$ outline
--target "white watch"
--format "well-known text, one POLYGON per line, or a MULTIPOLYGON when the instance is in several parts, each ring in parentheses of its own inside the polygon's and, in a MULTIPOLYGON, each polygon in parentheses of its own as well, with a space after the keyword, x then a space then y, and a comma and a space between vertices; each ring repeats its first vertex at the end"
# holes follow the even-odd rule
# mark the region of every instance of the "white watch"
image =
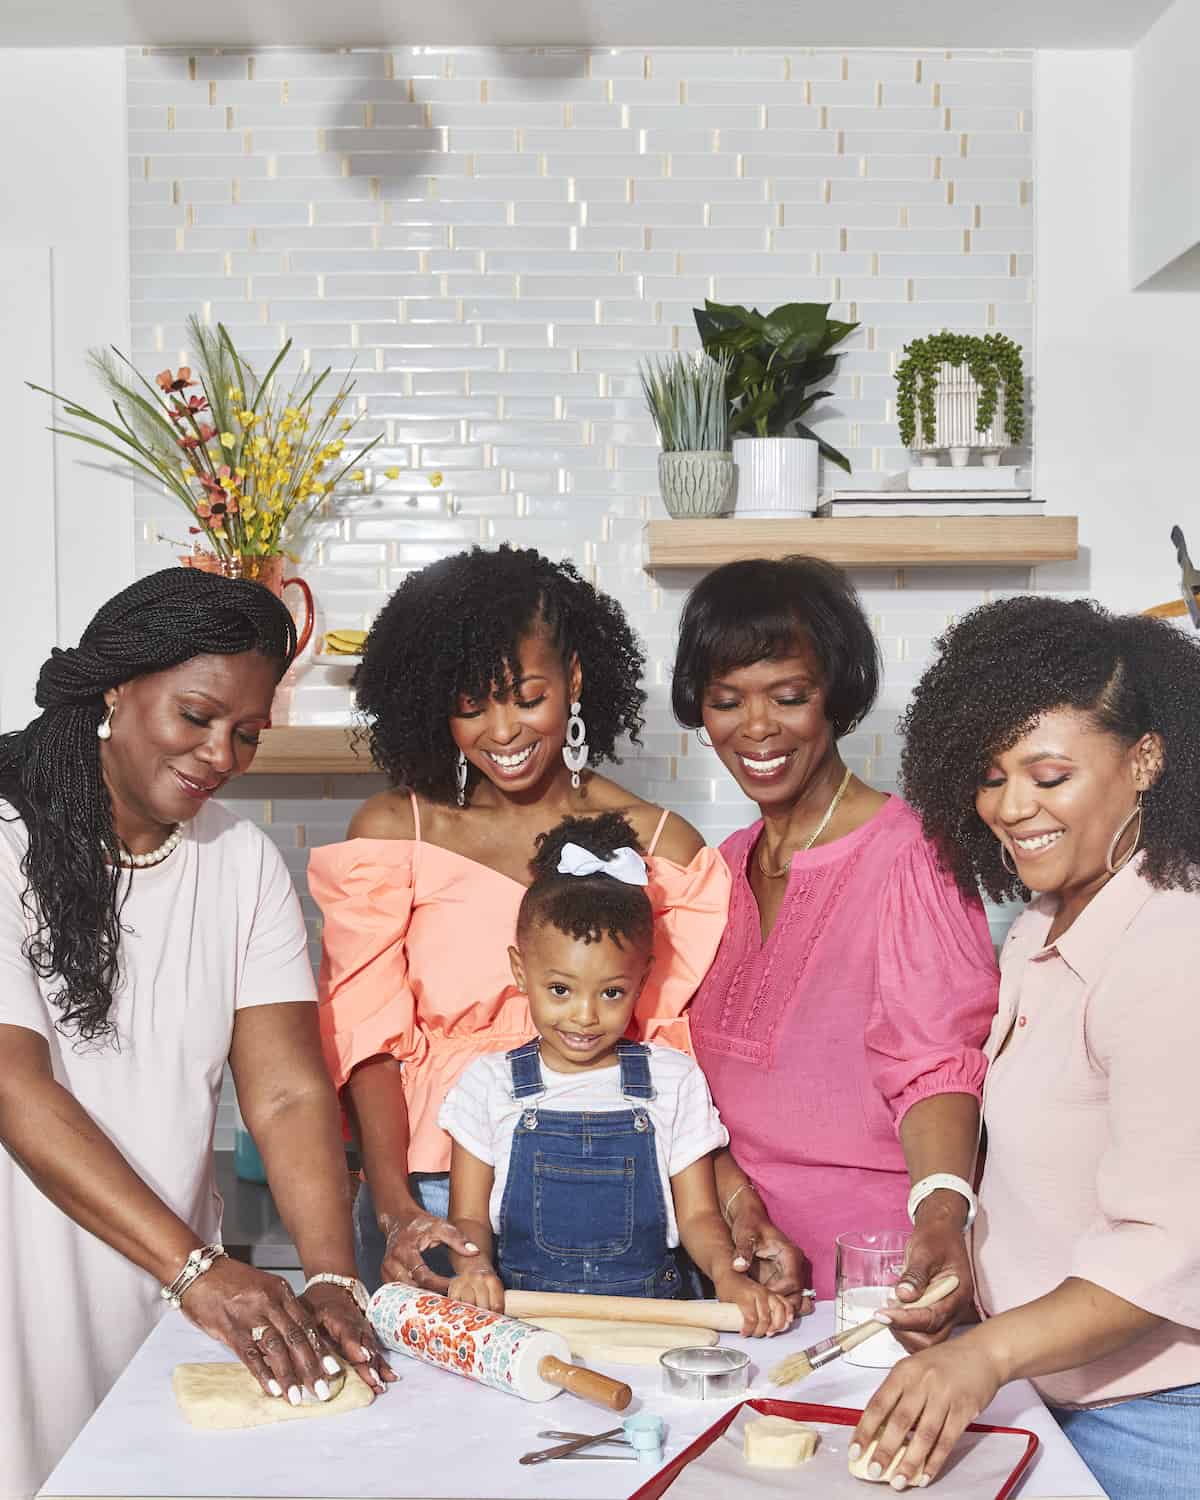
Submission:
POLYGON ((964 1230, 969 1229, 974 1221, 977 1211, 977 1199, 971 1185, 963 1178, 953 1174, 943 1173, 934 1173, 920 1180, 912 1187, 908 1200, 907 1211, 911 1222, 915 1223, 915 1215, 921 1203, 934 1192, 943 1189, 957 1193, 967 1200, 968 1210, 964 1230))
POLYGON ((302 1295, 315 1285, 325 1283, 339 1286, 348 1292, 362 1313, 366 1315, 369 1308, 369 1295, 365 1286, 360 1279, 332 1273, 318 1273, 308 1278, 303 1288, 302 1295))

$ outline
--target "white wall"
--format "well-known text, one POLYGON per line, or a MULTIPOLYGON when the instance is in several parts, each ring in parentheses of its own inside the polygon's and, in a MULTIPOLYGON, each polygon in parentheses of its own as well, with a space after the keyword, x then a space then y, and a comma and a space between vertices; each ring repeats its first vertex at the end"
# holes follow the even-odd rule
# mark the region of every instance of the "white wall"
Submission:
POLYGON ((1130 275, 1130 209, 1132 62, 1129 52, 1041 53, 1037 60, 1037 254, 1038 276, 1036 454, 1039 487, 1057 511, 1078 513, 1084 554, 1078 565, 1038 569, 1042 586, 1078 589, 1117 609, 1136 611, 1178 595, 1179 575, 1168 533, 1176 521, 1183 526, 1194 556, 1200 556, 1200 513, 1195 476, 1197 407, 1200 396, 1200 293, 1132 291, 1130 275))
POLYGON ((0 142, 4 143, 4 188, 0 198, 0 261, 8 278, 0 309, 0 409, 6 413, 5 554, 0 575, 0 625, 4 647, 0 727, 14 728, 31 716, 35 671, 52 644, 74 642, 98 604, 133 577, 132 504, 128 482, 81 461, 85 450, 60 438, 48 443, 44 430, 52 418, 49 400, 25 391, 24 379, 54 387, 94 405, 100 398, 83 361, 87 348, 114 343, 128 349, 128 201, 125 160, 125 61, 121 48, 31 51, 0 49, 0 142))
POLYGON ((1131 280, 1137 286, 1164 272, 1163 284, 1200 287, 1200 251, 1195 250, 1200 240, 1200 130, 1196 102, 1200 95, 1200 3, 1196 0, 1175 0, 1132 51, 1132 211, 1131 280))

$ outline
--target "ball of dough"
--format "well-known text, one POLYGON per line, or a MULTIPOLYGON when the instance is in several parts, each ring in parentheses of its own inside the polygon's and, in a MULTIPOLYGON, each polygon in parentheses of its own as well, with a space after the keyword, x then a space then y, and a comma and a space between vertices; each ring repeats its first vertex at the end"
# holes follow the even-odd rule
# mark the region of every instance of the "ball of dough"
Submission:
POLYGON ((815 1430, 789 1418, 774 1416, 764 1416, 746 1423, 744 1430, 744 1457, 747 1463, 760 1467, 788 1468, 797 1466, 811 1459, 819 1443, 819 1435, 815 1430))

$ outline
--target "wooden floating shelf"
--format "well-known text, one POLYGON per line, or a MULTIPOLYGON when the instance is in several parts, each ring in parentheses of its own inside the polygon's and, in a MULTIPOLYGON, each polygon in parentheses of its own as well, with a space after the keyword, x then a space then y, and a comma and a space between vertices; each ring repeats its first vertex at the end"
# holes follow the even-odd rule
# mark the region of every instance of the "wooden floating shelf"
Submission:
POLYGON ((312 725, 277 726, 263 732, 254 761, 246 774, 378 774, 364 743, 357 747, 352 741, 356 731, 347 727, 312 725))
POLYGON ((806 518, 778 520, 676 519, 650 521, 645 528, 645 565, 647 569, 707 569, 732 561, 759 558, 777 559, 794 553, 809 554, 846 567, 878 567, 1031 564, 1072 560, 1078 555, 1077 516, 963 517, 806 518))

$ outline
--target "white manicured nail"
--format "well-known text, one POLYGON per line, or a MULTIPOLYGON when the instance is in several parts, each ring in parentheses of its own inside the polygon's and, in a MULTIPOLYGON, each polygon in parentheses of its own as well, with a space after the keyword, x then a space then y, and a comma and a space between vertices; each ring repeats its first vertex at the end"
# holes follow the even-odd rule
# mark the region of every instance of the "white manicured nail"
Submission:
POLYGON ((478 1251, 478 1246, 472 1242, 466 1240, 465 1244, 465 1248, 468 1253, 473 1253, 478 1251))
POLYGON ((302 1394, 300 1388, 294 1384, 288 1388, 287 1397, 290 1404, 294 1406, 300 1406, 302 1399, 302 1394))
POLYGON ((322 1363, 323 1367, 328 1374, 335 1376, 340 1373, 341 1368, 337 1360, 332 1355, 327 1355, 323 1357, 322 1363))
POLYGON ((860 1444, 856 1443, 852 1443, 850 1447, 848 1456, 851 1461, 856 1461, 860 1458, 863 1451, 860 1444))
POLYGON ((872 1462, 869 1467, 868 1472, 869 1477, 873 1480, 879 1479, 882 1475, 884 1471, 882 1465, 877 1462, 872 1462))
POLYGON ((887 1326, 891 1326, 892 1320, 886 1313, 878 1312, 873 1315, 873 1320, 878 1322, 887 1326))
POLYGON ((313 1388, 314 1392, 320 1401, 325 1402, 330 1398, 330 1389, 326 1381, 322 1379, 318 1379, 314 1384, 313 1388))
POLYGON ((747 1260, 743 1256, 739 1255, 733 1259, 732 1265, 735 1270, 743 1271, 747 1268, 748 1264, 747 1260))
POLYGON ((374 1358, 374 1352, 365 1345, 361 1345, 360 1348, 362 1360, 369 1361, 374 1358))
POLYGON ((268 1381, 268 1389, 273 1397, 282 1397, 283 1391, 278 1381, 273 1378, 268 1381))

